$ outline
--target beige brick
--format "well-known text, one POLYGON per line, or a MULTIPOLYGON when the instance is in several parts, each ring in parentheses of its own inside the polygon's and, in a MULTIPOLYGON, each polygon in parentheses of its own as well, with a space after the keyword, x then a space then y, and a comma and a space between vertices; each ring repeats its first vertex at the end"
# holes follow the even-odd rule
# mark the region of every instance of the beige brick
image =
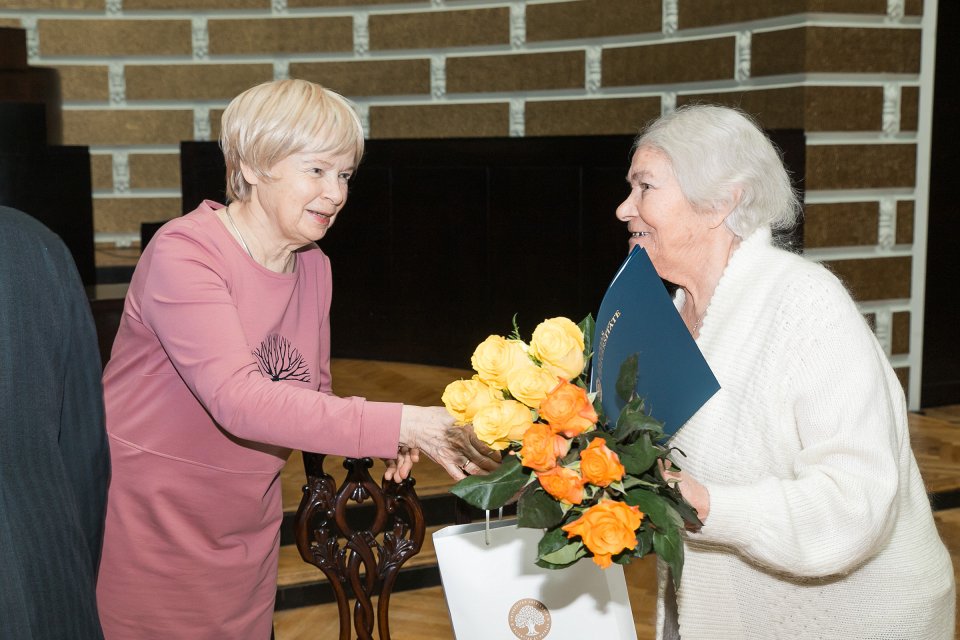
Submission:
POLYGON ((582 50, 559 52, 459 57, 449 57, 446 62, 446 88, 449 93, 499 91, 531 91, 557 89, 583 88, 585 76, 585 55, 582 50))
POLYGON ((627 134, 637 134, 646 123, 660 115, 660 99, 656 97, 645 97, 641 98, 533 101, 527 101, 525 107, 525 136, 627 134))
POLYGON ((674 43, 612 48, 605 48, 602 53, 602 83, 603 87, 631 85, 671 84, 683 82, 730 79, 734 76, 735 40, 732 36, 674 43))
POLYGON ((42 19, 37 22, 41 56, 128 56, 151 55, 188 55, 192 53, 190 20, 157 20, 97 19, 88 20, 42 19))
POLYGON ((221 121, 222 115, 225 109, 211 109, 209 112, 211 134, 210 139, 213 140, 218 140, 219 138, 221 127, 221 121))
POLYGON ((369 17, 368 25, 371 50, 410 49, 427 49, 466 46, 493 45, 505 45, 510 43, 510 11, 508 7, 497 7, 480 9, 416 12, 392 14, 374 14, 369 17))
POLYGON ((353 19, 348 16, 332 17, 261 18, 251 19, 212 19, 208 21, 209 52, 214 55, 293 53, 316 53, 353 51, 353 19))
POLYGON ((914 201, 900 201, 897 203, 896 226, 896 244, 912 244, 914 240, 914 201))
POLYGON ((875 145, 819 145, 807 147, 806 171, 806 187, 811 190, 832 189, 851 189, 909 187, 915 186, 916 146, 908 144, 875 145))
POLYGON ((398 4, 406 6, 411 5, 417 5, 430 6, 430 0, 287 0, 287 7, 292 8, 336 7, 353 7, 359 5, 383 5, 398 4))
POLYGON ((560 2, 526 5, 526 37, 528 42, 600 37, 657 32, 662 29, 662 0, 582 0, 575 2, 560 2))
POLYGON ((739 108, 756 118, 760 125, 768 129, 787 129, 792 128, 803 129, 805 125, 805 111, 804 106, 805 90, 802 86, 789 88, 693 94, 678 96, 677 101, 678 106, 694 103, 707 104, 717 104, 739 108))
POLYGON ((158 11, 175 9, 188 10, 196 10, 211 9, 215 10, 232 9, 260 9, 269 11, 272 5, 271 0, 123 0, 123 8, 125 12, 136 11, 158 11))
POLYGON ((878 87, 846 87, 812 86, 805 89, 805 127, 811 131, 879 131, 882 127, 883 89, 878 87))
MULTIPOLYGON (((903 367, 899 368, 895 368, 894 371, 898 379, 905 394, 908 394, 909 390, 909 381, 910 371, 909 367, 903 367)), ((909 395, 907 399, 909 402, 909 395)))
POLYGON ((36 11, 57 10, 100 11, 104 11, 104 0, 4 0, 1 7, 5 10, 15 10, 36 11))
POLYGON ((500 137, 507 136, 509 132, 509 105, 505 103, 471 103, 461 104, 394 106, 371 106, 370 111, 370 138, 437 138, 460 137, 500 137))
POLYGON ((893 355, 906 354, 910 351, 910 312, 896 312, 892 314, 891 351, 893 355))
POLYGON ((111 190, 114 188, 113 179, 113 161, 112 154, 91 154, 90 158, 91 162, 91 172, 92 186, 94 190, 111 190))
POLYGON ((64 101, 98 101, 107 102, 109 98, 109 79, 107 66, 96 66, 65 65, 56 67, 61 80, 61 90, 64 101))
POLYGON ((764 0, 760 1, 738 0, 679 0, 679 27, 689 28, 727 24, 797 14, 806 12, 827 13, 855 13, 884 15, 887 11, 887 0, 764 0))
POLYGON ((193 112, 186 110, 64 110, 64 144, 95 145, 156 144, 179 144, 180 141, 193 139, 193 112))
POLYGON ((920 95, 918 87, 903 87, 901 90, 901 101, 900 130, 905 131, 914 132, 918 130, 919 106, 919 101, 920 95))
POLYGON ((920 61, 920 29, 857 28, 847 27, 802 27, 777 31, 756 33, 752 36, 751 76, 759 76, 816 72, 821 73, 918 73, 920 61))
POLYGON ((854 203, 820 204, 809 204, 805 206, 803 227, 804 247, 811 248, 876 245, 878 240, 879 205, 875 202, 856 202, 854 203))
POLYGON ((882 89, 874 87, 812 86, 686 95, 678 97, 678 105, 690 103, 714 103, 738 107, 754 116, 767 129, 798 128, 810 131, 845 131, 880 130, 882 123, 882 89))
POLYGON ((134 233, 139 234, 141 222, 156 222, 168 220, 181 215, 180 198, 95 198, 93 203, 94 215, 94 231, 101 233, 134 233))
POLYGON ((923 16, 923 0, 906 0, 904 9, 905 15, 912 16, 923 16))
POLYGON ((129 154, 130 187, 134 189, 180 189, 180 157, 178 153, 168 154, 129 154))
POLYGON ((408 94, 430 94, 430 59, 404 59, 402 60, 369 60, 334 62, 314 62, 291 63, 289 69, 290 76, 317 82, 347 96, 391 95, 408 94))
POLYGON ((881 258, 838 260, 825 263, 844 283, 858 302, 891 299, 905 299, 910 297, 911 289, 911 257, 897 257, 895 258, 881 258))
POLYGON ((127 100, 203 100, 230 99, 253 86, 273 79, 273 64, 240 63, 236 64, 137 65, 130 64, 125 67, 126 94, 127 100))

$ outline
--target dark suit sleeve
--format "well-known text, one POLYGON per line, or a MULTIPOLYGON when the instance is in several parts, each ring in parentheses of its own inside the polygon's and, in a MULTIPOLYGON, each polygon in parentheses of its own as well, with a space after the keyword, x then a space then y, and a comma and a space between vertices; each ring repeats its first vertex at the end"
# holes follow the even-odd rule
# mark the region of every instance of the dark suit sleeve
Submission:
POLYGON ((58 442, 67 477, 71 479, 70 485, 95 572, 99 561, 103 532, 109 474, 109 453, 105 430, 101 380, 101 363, 95 329, 89 306, 71 256, 67 253, 58 260, 64 286, 64 307, 67 318, 63 348, 64 360, 63 401, 58 442))

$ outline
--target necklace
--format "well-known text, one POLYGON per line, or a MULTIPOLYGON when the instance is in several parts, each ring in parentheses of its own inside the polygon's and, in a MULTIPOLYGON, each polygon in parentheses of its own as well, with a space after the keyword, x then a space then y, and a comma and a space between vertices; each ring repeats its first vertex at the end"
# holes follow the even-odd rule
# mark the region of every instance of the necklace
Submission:
POLYGON ((227 217, 238 237, 242 246, 249 256, 254 259, 250 250, 247 245, 234 220, 229 210, 229 207, 226 207, 226 213, 227 217))

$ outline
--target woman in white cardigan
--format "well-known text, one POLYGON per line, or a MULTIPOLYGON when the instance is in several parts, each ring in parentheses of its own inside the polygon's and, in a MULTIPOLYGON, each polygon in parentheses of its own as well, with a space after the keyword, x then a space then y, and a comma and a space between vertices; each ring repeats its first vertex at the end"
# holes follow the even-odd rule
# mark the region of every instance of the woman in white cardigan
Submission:
POLYGON ((686 534, 683 585, 676 593, 661 566, 658 637, 688 640, 854 638, 925 640, 953 638, 956 596, 950 556, 939 538, 909 441, 906 408, 901 387, 882 350, 843 285, 828 270, 774 244, 770 230, 792 227, 801 210, 778 152, 748 116, 726 107, 698 105, 682 108, 656 121, 638 138, 627 179, 632 191, 616 212, 630 233, 630 245, 644 246, 661 277, 679 286, 674 303, 723 388, 676 434, 671 443, 686 453, 682 472, 668 471, 705 523, 699 531, 686 534))

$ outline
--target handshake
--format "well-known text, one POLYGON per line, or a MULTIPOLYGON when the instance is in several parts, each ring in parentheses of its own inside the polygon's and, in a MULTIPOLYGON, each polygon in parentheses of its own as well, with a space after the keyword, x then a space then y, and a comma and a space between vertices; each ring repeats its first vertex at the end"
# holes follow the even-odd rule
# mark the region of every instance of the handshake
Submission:
POLYGON ((595 427, 597 416, 584 390, 570 381, 581 382, 587 359, 584 328, 561 316, 540 322, 528 343, 522 340, 516 327, 509 338, 493 334, 477 346, 471 358, 471 364, 476 374, 472 379, 452 382, 446 387, 442 399, 446 408, 404 406, 401 422, 400 446, 397 460, 389 462, 385 480, 406 479, 421 450, 439 464, 456 480, 472 475, 492 472, 498 468, 503 449, 517 450, 535 421, 546 417, 553 427, 568 438, 595 427))
POLYGON ((390 481, 400 481, 408 477, 414 464, 419 461, 420 452, 425 453, 445 470, 455 481, 470 475, 488 473, 499 467, 500 453, 487 446, 477 438, 471 425, 459 426, 454 423, 454 418, 442 407, 423 407, 404 405, 402 410, 398 456, 396 460, 388 460, 384 479, 390 481))

